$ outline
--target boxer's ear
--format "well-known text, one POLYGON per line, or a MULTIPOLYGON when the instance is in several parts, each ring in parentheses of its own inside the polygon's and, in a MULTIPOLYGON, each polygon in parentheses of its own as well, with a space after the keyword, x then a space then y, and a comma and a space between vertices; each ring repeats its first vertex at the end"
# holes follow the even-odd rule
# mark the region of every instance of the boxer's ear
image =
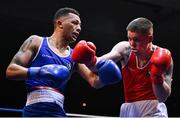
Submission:
POLYGON ((62 29, 63 28, 62 23, 62 21, 61 20, 57 20, 57 26, 61 28, 62 29))
POLYGON ((153 41, 153 36, 152 35, 148 35, 147 38, 147 40, 149 43, 153 41))

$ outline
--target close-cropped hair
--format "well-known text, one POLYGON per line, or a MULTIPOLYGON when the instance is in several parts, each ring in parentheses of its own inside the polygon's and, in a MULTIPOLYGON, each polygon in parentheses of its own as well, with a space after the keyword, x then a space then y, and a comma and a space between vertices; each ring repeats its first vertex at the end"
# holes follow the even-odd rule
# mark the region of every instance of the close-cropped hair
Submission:
POLYGON ((140 17, 141 18, 137 18, 132 21, 127 25, 126 30, 129 31, 143 33, 144 34, 149 32, 149 30, 153 28, 153 24, 150 20, 146 18, 140 17))
POLYGON ((58 9, 54 15, 53 21, 57 20, 59 17, 65 16, 69 14, 70 13, 77 14, 75 15, 80 16, 79 12, 76 10, 72 8, 66 7, 58 9))

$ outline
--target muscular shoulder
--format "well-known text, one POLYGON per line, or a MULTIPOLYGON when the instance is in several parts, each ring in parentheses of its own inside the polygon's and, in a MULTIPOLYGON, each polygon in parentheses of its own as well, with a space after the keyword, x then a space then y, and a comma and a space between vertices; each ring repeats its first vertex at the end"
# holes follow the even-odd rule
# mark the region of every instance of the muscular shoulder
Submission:
POLYGON ((121 61, 121 62, 127 58, 128 55, 129 57, 130 47, 129 42, 125 41, 120 41, 122 42, 117 43, 112 49, 110 52, 100 57, 98 57, 98 60, 109 59, 111 59, 116 62, 121 61))
POLYGON ((130 47, 130 45, 128 41, 122 41, 118 43, 113 47, 120 50, 124 50, 130 47))
POLYGON ((36 35, 32 35, 26 40, 32 41, 32 44, 36 45, 40 45, 41 41, 42 41, 42 37, 36 35))
POLYGON ((170 51, 168 48, 158 46, 153 44, 152 47, 154 51, 157 47, 158 48, 165 50, 170 51))
POLYGON ((42 37, 36 35, 32 35, 28 37, 28 38, 24 43, 24 45, 28 45, 27 44, 31 47, 36 50, 37 49, 38 49, 41 43, 42 39, 42 37))
POLYGON ((131 47, 130 49, 130 45, 128 41, 122 41, 120 42, 113 47, 112 51, 115 51, 119 53, 122 57, 128 54, 129 54, 131 47))
POLYGON ((36 53, 39 48, 40 45, 42 40, 42 37, 35 35, 31 35, 33 36, 29 36, 24 42, 21 46, 19 52, 25 52, 29 50, 30 51, 34 53, 36 53))

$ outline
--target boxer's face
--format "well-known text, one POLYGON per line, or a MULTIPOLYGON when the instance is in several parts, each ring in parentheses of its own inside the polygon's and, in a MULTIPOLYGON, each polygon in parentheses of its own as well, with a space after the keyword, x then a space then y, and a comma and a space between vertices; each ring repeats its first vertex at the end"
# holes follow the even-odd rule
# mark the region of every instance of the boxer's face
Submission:
POLYGON ((62 23, 63 34, 65 38, 66 39, 72 41, 70 42, 75 41, 76 41, 77 37, 78 37, 81 30, 81 21, 79 17, 80 16, 75 15, 77 14, 69 13, 70 14, 66 16, 61 19, 62 23))
POLYGON ((136 53, 140 53, 146 51, 148 49, 148 45, 151 41, 150 37, 151 38, 153 38, 148 35, 149 34, 146 35, 138 32, 134 32, 128 31, 127 35, 129 43, 131 47, 132 51, 134 51, 136 53))

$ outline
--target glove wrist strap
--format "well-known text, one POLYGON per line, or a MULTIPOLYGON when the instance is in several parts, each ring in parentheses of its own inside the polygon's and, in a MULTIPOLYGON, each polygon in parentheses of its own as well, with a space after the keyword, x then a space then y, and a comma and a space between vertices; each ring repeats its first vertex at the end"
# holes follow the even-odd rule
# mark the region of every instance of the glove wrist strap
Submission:
POLYGON ((39 71, 40 67, 31 67, 29 68, 28 69, 27 74, 28 78, 32 78, 32 77, 36 76, 39 71))

